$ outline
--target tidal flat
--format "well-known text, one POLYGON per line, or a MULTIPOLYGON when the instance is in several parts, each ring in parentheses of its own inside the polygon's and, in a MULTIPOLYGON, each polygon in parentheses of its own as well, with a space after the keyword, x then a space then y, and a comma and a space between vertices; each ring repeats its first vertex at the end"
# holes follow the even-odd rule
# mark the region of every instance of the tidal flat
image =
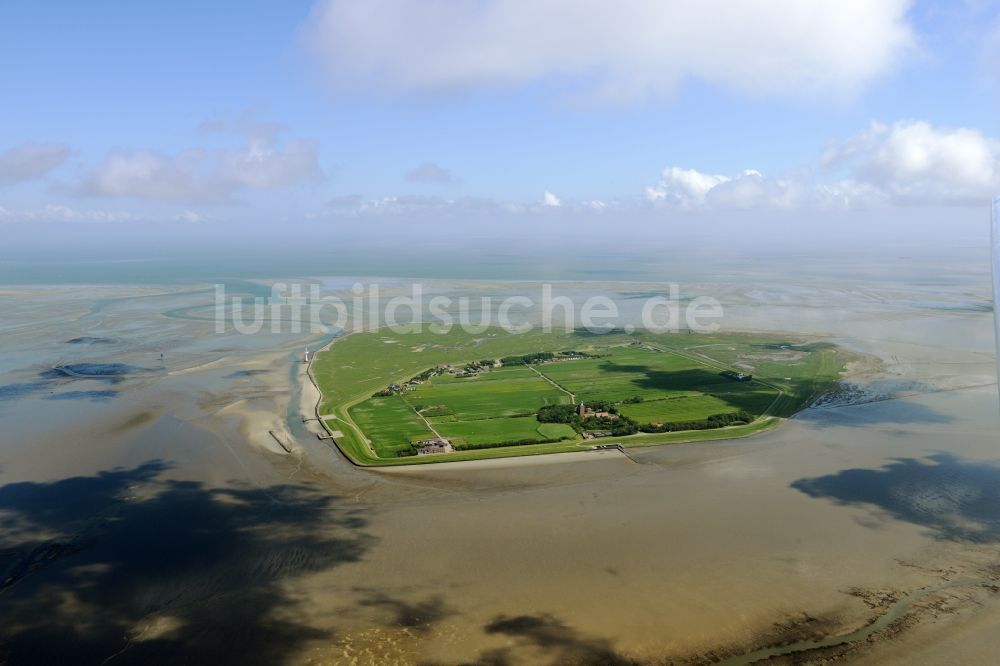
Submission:
MULTIPOLYGON (((772 663, 832 659, 862 663, 908 663, 918 654, 937 664, 955 655, 983 664, 996 652, 993 627, 1000 616, 1000 472, 998 407, 988 278, 955 270, 946 280, 810 278, 791 285, 753 272, 686 285, 692 295, 715 294, 726 306, 726 330, 806 334, 879 360, 855 371, 849 385, 771 431, 748 439, 585 453, 381 470, 355 468, 307 422, 318 397, 305 376, 302 350, 327 345, 337 332, 215 333, 212 285, 11 287, 2 290, 0 418, 0 663, 26 663, 596 664, 737 663, 763 648, 802 641, 819 649, 776 657, 772 663), (839 646, 824 643, 874 623, 901 600, 934 586, 870 636, 839 646), (74 367, 116 369, 112 374, 59 372, 74 367)), ((559 285, 570 297, 607 293, 625 313, 657 284, 590 282, 559 285)), ((525 288, 524 283, 427 281, 434 293, 503 296, 525 288)), ((326 280, 328 289, 349 290, 353 277, 326 280)), ((267 291, 265 281, 240 286, 267 291)))

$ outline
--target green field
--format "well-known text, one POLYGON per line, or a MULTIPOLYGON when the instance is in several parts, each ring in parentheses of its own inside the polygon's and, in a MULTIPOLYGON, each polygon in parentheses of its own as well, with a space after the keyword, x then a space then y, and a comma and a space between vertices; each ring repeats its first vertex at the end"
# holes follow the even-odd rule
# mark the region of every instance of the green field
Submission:
POLYGON ((540 405, 550 404, 569 403, 569 396, 555 388, 532 370, 523 368, 500 369, 485 373, 475 378, 454 378, 449 375, 434 377, 406 396, 406 400, 417 407, 437 407, 431 418, 435 421, 439 420, 464 421, 514 416, 534 415, 540 405))
POLYGON ((608 355, 598 359, 574 361, 546 366, 539 369, 550 378, 585 402, 597 400, 616 402, 635 396, 646 398, 663 397, 667 391, 688 391, 715 384, 729 384, 731 381, 719 376, 718 372, 696 361, 672 354, 654 352, 644 348, 627 347, 608 350, 608 355))
POLYGON ((447 437, 455 446, 511 442, 541 442, 551 439, 576 439, 576 432, 566 424, 541 424, 534 415, 540 405, 569 403, 569 397, 530 369, 522 367, 496 370, 471 378, 458 378, 448 374, 437 376, 409 392, 388 397, 372 397, 349 408, 349 415, 365 434, 380 456, 394 456, 410 448, 411 443, 439 436, 447 437))
POLYGON ((352 407, 349 411, 350 416, 373 443, 377 443, 377 449, 382 456, 396 456, 399 451, 409 449, 411 442, 435 436, 405 401, 399 395, 381 398, 371 398, 352 407))
POLYGON ((699 419, 711 414, 727 412, 730 408, 730 404, 724 400, 705 395, 694 394, 690 395, 686 394, 676 397, 650 400, 637 404, 626 404, 619 407, 620 412, 640 422, 647 423, 677 421, 689 421, 699 419))
POLYGON ((312 370, 324 396, 320 411, 330 429, 343 432, 336 444, 358 464, 406 464, 580 450, 608 440, 586 440, 568 423, 540 423, 535 416, 541 406, 594 401, 613 403, 623 417, 644 424, 701 422, 714 415, 749 412, 756 421, 714 430, 638 434, 611 438, 626 446, 746 436, 776 424, 776 417, 793 415, 836 381, 844 365, 833 346, 768 336, 733 334, 694 335, 610 334, 535 331, 517 336, 497 329, 474 335, 455 327, 450 333, 393 334, 387 330, 347 335, 316 356, 312 370), (458 376, 464 363, 507 356, 570 350, 582 352, 591 357, 491 369, 472 377, 458 376), (448 438, 459 452, 412 457, 412 443, 437 436, 448 438), (739 382, 721 373, 734 370, 753 373, 753 381, 739 382), (374 397, 391 384, 401 385, 394 395, 374 397), (433 370, 437 373, 409 386, 406 381, 433 370), (512 442, 546 442, 537 444, 499 447, 512 442), (451 364, 454 369, 434 370, 441 364, 451 364))
POLYGON ((435 426, 441 435, 449 438, 454 443, 483 444, 510 441, 557 439, 576 439, 576 432, 566 424, 542 424, 533 416, 448 423, 435 426))

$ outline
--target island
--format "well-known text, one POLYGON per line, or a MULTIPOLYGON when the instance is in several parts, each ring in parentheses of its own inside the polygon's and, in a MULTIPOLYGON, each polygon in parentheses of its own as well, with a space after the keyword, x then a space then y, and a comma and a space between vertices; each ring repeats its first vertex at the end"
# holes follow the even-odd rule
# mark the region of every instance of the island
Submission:
POLYGON ((830 343, 774 334, 725 333, 659 334, 647 331, 535 331, 513 334, 497 327, 473 333, 456 326, 445 333, 427 325, 416 332, 395 333, 387 328, 341 336, 312 358, 310 372, 322 396, 315 410, 329 437, 357 465, 393 465, 468 460, 745 437, 771 428, 809 405, 836 386, 845 369, 847 353, 830 343))

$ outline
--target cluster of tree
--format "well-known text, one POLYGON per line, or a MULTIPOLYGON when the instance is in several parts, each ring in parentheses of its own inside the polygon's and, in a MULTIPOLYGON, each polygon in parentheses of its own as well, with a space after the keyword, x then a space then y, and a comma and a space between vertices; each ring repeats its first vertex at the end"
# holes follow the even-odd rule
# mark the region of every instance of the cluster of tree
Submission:
POLYGON ((643 398, 637 395, 626 399, 621 402, 624 404, 638 404, 643 402, 643 398))
POLYGON ((735 425, 742 425, 750 423, 754 420, 754 416, 745 410, 735 412, 712 415, 703 420, 676 422, 657 424, 643 424, 638 427, 640 431, 648 433, 659 433, 692 430, 700 430, 715 429, 735 425))
POLYGON ((486 370, 492 369, 494 366, 494 361, 491 359, 485 359, 483 360, 470 362, 464 366, 463 370, 466 375, 474 375, 486 370))
POLYGON ((535 444, 556 443, 568 438, 561 438, 530 439, 512 440, 494 443, 468 443, 452 444, 456 450, 474 450, 490 448, 495 448, 535 444))
POLYGON ((587 408, 596 412, 608 412, 612 414, 618 414, 618 409, 614 402, 603 400, 592 400, 586 401, 585 399, 584 403, 587 408))
POLYGON ((596 355, 581 351, 573 350, 554 352, 537 352, 529 354, 504 357, 500 359, 503 366, 508 366, 529 365, 557 359, 586 358, 599 358, 596 355))
POLYGON ((547 405, 540 408, 536 415, 538 421, 544 423, 572 423, 579 418, 577 414, 577 405, 560 404, 558 405, 547 405))
POLYGON ((530 354, 511 356, 501 358, 501 364, 505 366, 510 366, 527 365, 549 360, 555 358, 555 354, 551 352, 536 352, 530 354))
POLYGON ((406 390, 411 390, 428 379, 439 374, 439 370, 435 368, 430 368, 412 377, 401 385, 394 382, 373 394, 373 397, 384 397, 401 394, 406 390))
POLYGON ((425 381, 430 378, 440 373, 434 368, 430 368, 415 376, 410 379, 407 383, 419 383, 425 381))
POLYGON ((562 423, 569 424, 578 434, 589 430, 610 431, 613 436, 629 435, 638 432, 640 426, 632 419, 618 413, 617 407, 613 404, 605 401, 595 401, 590 404, 595 411, 608 412, 609 416, 599 416, 592 414, 582 417, 578 414, 578 405, 550 405, 544 406, 537 411, 536 418, 543 423, 562 423))
POLYGON ((639 424, 634 420, 629 417, 622 415, 615 417, 610 417, 592 415, 579 419, 580 430, 588 431, 610 431, 612 436, 625 436, 634 434, 639 432, 639 424))

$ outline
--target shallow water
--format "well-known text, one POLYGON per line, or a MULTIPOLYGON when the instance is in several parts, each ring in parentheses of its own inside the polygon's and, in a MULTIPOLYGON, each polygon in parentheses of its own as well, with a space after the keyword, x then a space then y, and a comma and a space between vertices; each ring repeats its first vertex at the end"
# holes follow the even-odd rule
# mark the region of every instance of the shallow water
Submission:
MULTIPOLYGON (((329 341, 333 333, 215 334, 210 285, 13 288, 4 290, 0 401, 1 646, 7 662, 156 663, 241 661, 247 663, 654 663, 671 660, 714 661, 784 642, 847 635, 886 612, 868 605, 859 591, 888 590, 896 596, 966 578, 995 580, 1000 570, 1000 455, 988 275, 957 270, 944 280, 810 278, 788 285, 752 271, 684 285, 686 295, 715 294, 726 306, 725 328, 782 331, 816 336, 882 359, 882 368, 853 378, 849 399, 829 400, 765 435, 741 441, 684 445, 588 455, 380 472, 355 468, 316 436, 300 414, 311 407, 300 355, 329 341), (130 368, 98 379, 47 375, 55 368, 130 368), (294 448, 286 455, 268 432, 294 448)), ((597 291, 615 297, 625 317, 637 315, 642 295, 660 286, 607 282, 562 283, 559 290, 578 300, 597 291)), ((430 282, 432 293, 507 296, 532 284, 430 282)), ((326 284, 349 288, 353 278, 330 278, 326 284)))
POLYGON ((851 633, 815 640, 801 641, 781 646, 764 648, 720 662, 720 666, 742 666, 766 661, 775 657, 798 654, 862 641, 878 634, 903 617, 918 602, 925 597, 951 588, 993 585, 995 580, 985 579, 961 579, 949 581, 918 590, 891 604, 882 615, 868 625, 851 633))

